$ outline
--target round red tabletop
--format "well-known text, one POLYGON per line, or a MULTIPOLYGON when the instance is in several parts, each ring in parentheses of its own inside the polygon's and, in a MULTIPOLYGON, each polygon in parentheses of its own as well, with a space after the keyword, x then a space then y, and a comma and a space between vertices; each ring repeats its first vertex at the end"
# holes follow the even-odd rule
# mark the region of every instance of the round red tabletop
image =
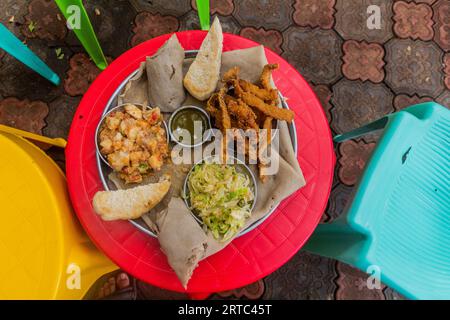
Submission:
MULTIPOLYGON (((268 49, 264 49, 269 63, 279 63, 280 68, 273 73, 274 82, 294 112, 298 141, 298 159, 307 182, 306 186, 282 202, 274 213, 259 227, 234 241, 220 252, 200 262, 188 285, 187 292, 216 292, 244 286, 266 276, 288 261, 305 243, 317 225, 326 206, 331 187, 335 160, 330 130, 325 115, 317 98, 306 82, 296 70, 280 57, 268 49)), ((169 265, 165 256, 160 249, 157 239, 144 234, 127 221, 104 222, 93 210, 92 201, 94 194, 103 188, 97 169, 95 153, 95 130, 102 113, 110 97, 121 82, 135 70, 146 57, 154 54, 171 35, 164 35, 148 41, 124 53, 99 75, 84 96, 74 117, 70 132, 66 154, 66 167, 69 190, 73 206, 85 230, 96 245, 113 261, 125 271, 143 281, 162 288, 178 291, 185 291, 169 265)), ((176 33, 185 50, 198 49, 207 32, 201 31, 188 31, 176 33)), ((232 34, 224 34, 223 51, 252 47, 258 43, 232 34)))

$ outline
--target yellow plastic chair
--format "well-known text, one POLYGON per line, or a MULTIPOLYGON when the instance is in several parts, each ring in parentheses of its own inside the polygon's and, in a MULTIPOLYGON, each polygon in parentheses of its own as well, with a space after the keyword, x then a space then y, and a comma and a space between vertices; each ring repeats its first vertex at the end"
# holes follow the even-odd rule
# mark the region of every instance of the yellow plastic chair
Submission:
MULTIPOLYGON (((82 299, 90 287, 99 277, 118 268, 92 244, 79 224, 72 210, 66 184, 65 176, 56 163, 34 144, 19 136, 0 130, 0 215, 1 219, 0 236, 0 299, 82 299)), ((60 144, 62 139, 58 139, 56 144, 60 144)), ((41 140, 38 135, 34 140, 41 140)))

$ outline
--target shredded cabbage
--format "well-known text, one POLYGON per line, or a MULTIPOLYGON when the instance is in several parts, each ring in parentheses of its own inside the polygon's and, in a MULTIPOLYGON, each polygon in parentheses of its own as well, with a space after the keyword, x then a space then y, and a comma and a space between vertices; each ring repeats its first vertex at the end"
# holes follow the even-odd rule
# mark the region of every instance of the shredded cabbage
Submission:
POLYGON ((203 163, 195 166, 188 179, 189 195, 191 210, 201 218, 204 224, 212 233, 215 239, 222 241, 226 241, 233 237, 244 225, 246 219, 250 217, 254 197, 249 176, 243 173, 237 172, 235 166, 213 163, 203 163))

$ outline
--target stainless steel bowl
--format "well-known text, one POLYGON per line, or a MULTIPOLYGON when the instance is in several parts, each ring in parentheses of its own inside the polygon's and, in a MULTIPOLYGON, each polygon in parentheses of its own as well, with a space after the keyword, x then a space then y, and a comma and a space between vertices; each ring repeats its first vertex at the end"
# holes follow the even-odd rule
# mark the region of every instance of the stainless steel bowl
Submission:
POLYGON ((205 143, 205 142, 210 140, 211 136, 211 126, 210 117, 209 115, 203 108, 195 106, 184 106, 179 108, 170 115, 168 127, 169 133, 171 140, 172 141, 178 144, 183 147, 194 148, 200 146, 205 143), (188 109, 193 109, 199 111, 206 117, 207 121, 206 136, 203 137, 201 142, 192 145, 183 143, 178 140, 172 131, 172 122, 175 117, 179 112, 183 110, 187 110, 188 109))
MULTIPOLYGON (((236 170, 245 174, 250 177, 251 183, 251 188, 254 194, 254 200, 251 207, 250 212, 251 213, 255 206, 257 199, 258 194, 257 191, 257 186, 256 179, 253 173, 247 165, 243 162, 237 158, 230 156, 228 157, 234 161, 230 165, 236 166, 236 170)), ((203 159, 192 166, 185 179, 183 188, 184 198, 185 203, 188 208, 191 208, 189 197, 189 189, 188 182, 194 168, 198 165, 202 163, 210 163, 219 162, 219 156, 210 156, 203 159)), ((203 221, 190 209, 191 214, 195 218, 197 222, 203 225, 203 221)), ((228 162, 225 164, 229 164, 228 162)))
MULTIPOLYGON (((131 104, 141 107, 143 109, 152 109, 151 107, 142 105, 143 104, 137 103, 126 103, 117 106, 111 109, 106 113, 103 115, 97 126, 95 136, 96 151, 102 161, 108 166, 112 169, 111 165, 109 164, 107 160, 100 151, 99 142, 99 136, 102 128, 105 124, 106 119, 111 113, 124 110, 124 106, 131 104)), ((166 134, 166 140, 168 144, 169 142, 169 133, 167 125, 164 120, 162 121, 166 134)))

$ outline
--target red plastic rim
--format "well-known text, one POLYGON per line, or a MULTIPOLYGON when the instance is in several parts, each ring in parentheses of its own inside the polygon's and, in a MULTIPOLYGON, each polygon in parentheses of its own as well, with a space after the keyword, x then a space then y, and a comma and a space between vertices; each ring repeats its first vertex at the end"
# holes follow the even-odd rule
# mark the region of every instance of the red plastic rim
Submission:
MULTIPOLYGON (((307 182, 306 186, 282 202, 276 211, 259 227, 234 241, 223 250, 200 263, 188 285, 187 292, 215 292, 228 290, 246 285, 266 276, 288 261, 305 243, 319 222, 326 206, 331 189, 335 159, 330 130, 323 110, 315 94, 298 72, 283 59, 269 49, 265 49, 269 63, 279 63, 280 67, 273 75, 277 87, 288 100, 289 106, 295 113, 298 141, 298 158, 307 182)), ((66 150, 66 167, 70 196, 77 215, 87 233, 96 245, 121 268, 135 277, 158 287, 176 291, 185 291, 168 264, 165 256, 161 251, 157 240, 146 235, 125 221, 103 222, 93 210, 92 199, 95 193, 103 188, 97 170, 95 158, 95 129, 109 98, 120 83, 145 60, 146 56, 152 55, 172 35, 164 35, 148 41, 126 52, 113 62, 95 81, 84 96, 74 117, 66 150)), ((182 45, 187 50, 198 49, 207 32, 201 31, 188 31, 176 33, 182 45)), ((231 34, 224 34, 224 51, 248 48, 259 44, 250 40, 231 34)))

